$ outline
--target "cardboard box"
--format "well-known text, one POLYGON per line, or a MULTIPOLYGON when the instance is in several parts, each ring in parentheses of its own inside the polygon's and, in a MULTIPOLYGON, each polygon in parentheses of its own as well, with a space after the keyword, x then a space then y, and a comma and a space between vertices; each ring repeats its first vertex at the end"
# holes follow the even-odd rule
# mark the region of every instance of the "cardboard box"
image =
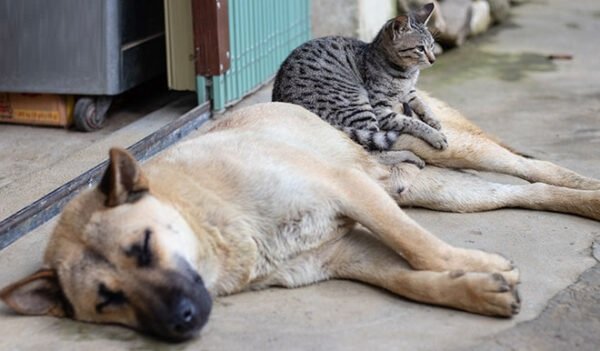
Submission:
POLYGON ((11 123, 41 125, 67 127, 71 125, 73 121, 73 110, 74 100, 73 96, 67 95, 43 94, 0 93, 0 122, 11 123))

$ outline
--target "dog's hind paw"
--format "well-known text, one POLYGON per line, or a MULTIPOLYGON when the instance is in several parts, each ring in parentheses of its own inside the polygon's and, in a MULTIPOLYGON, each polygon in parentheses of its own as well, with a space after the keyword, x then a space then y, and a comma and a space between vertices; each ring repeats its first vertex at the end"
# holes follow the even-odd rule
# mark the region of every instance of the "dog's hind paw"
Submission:
POLYGON ((389 150, 391 151, 386 151, 374 153, 374 155, 378 160, 382 164, 389 166, 397 166, 401 163, 407 163, 412 164, 416 166, 420 169, 425 168, 425 162, 419 157, 412 152, 407 150, 389 150))

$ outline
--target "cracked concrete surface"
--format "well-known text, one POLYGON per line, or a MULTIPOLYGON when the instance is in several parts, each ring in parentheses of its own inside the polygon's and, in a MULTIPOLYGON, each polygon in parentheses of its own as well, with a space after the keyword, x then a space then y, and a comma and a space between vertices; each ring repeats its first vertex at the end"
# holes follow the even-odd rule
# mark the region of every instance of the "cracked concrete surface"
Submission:
MULTIPOLYGON (((0 350, 124 349, 230 350, 243 349, 272 350, 399 350, 593 350, 600 344, 600 316, 599 305, 600 267, 593 255, 592 244, 600 240, 600 223, 569 215, 513 209, 473 214, 452 214, 409 208, 409 215, 452 244, 501 252, 514 260, 522 272, 521 292, 523 303, 521 314, 512 319, 496 319, 410 302, 378 289, 352 282, 333 281, 293 290, 275 289, 240 294, 216 300, 211 319, 199 338, 187 343, 167 345, 119 327, 92 325, 57 319, 15 316, 0 308, 0 350)), ((515 7, 512 23, 470 43, 464 48, 444 55, 432 69, 424 72, 420 86, 459 109, 478 124, 518 149, 536 157, 553 161, 589 176, 600 178, 600 58, 597 37, 600 30, 600 3, 594 0, 548 0, 515 7), (569 53, 575 56, 572 61, 547 61, 546 54, 569 53)), ((0 253, 0 286, 36 269, 40 263, 42 251, 53 223, 48 223, 0 253)), ((269 99, 268 90, 263 90, 247 103, 269 99)))
POLYGON ((600 343, 600 336, 598 332, 600 328, 600 264, 596 264, 581 275, 577 282, 559 293, 552 299, 542 313, 535 319, 521 324, 516 327, 493 336, 489 341, 467 349, 486 351, 515 350, 523 351, 528 350, 587 350, 592 351, 597 350, 600 343))

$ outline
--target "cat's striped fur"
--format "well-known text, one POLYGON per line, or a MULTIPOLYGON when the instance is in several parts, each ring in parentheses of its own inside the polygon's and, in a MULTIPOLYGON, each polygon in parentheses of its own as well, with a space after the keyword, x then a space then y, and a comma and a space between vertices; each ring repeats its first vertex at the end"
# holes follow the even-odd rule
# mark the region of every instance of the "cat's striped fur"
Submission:
POLYGON ((307 42, 294 50, 281 66, 275 80, 273 92, 273 101, 289 102, 303 106, 345 133, 368 150, 389 150, 400 134, 407 133, 423 139, 436 149, 443 149, 447 147, 446 137, 439 131, 440 125, 429 109, 416 94, 415 87, 420 67, 427 67, 436 60, 432 52, 434 40, 425 25, 433 10, 432 3, 415 12, 392 19, 386 23, 371 44, 355 39, 334 36, 315 39, 307 42), (406 112, 399 115, 393 110, 406 112))

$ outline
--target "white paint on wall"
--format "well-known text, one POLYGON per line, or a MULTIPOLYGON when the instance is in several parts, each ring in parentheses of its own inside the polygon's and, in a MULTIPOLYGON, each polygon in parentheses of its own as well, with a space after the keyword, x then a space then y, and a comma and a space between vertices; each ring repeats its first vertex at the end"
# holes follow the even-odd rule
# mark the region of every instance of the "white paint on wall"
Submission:
POLYGON ((358 14, 359 22, 358 31, 359 39, 366 41, 371 41, 378 32, 384 23, 389 19, 395 16, 397 12, 396 1, 394 0, 358 0, 358 14))

